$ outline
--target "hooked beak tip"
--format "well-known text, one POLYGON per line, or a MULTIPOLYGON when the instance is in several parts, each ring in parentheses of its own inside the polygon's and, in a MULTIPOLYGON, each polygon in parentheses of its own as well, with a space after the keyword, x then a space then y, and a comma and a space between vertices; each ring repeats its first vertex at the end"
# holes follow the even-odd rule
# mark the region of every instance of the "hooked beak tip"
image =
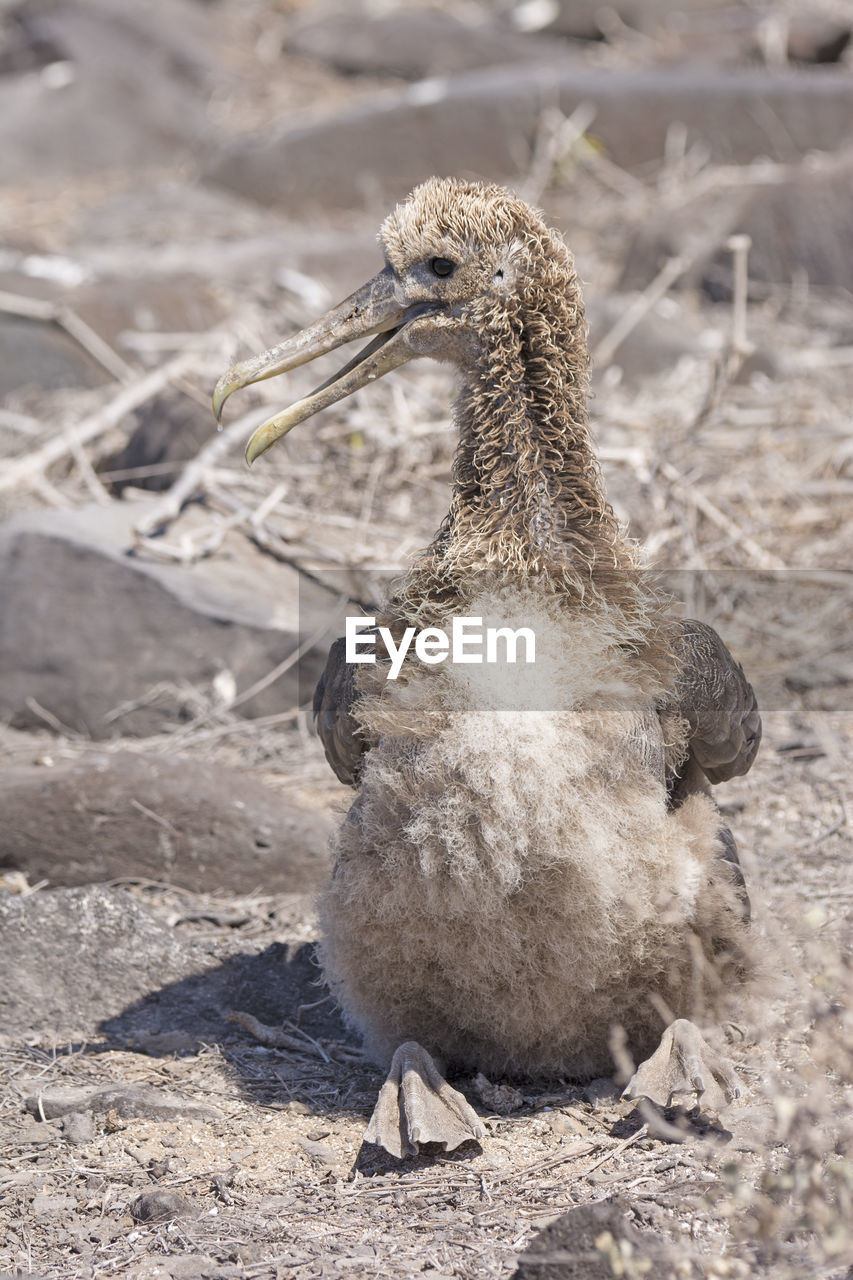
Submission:
MULTIPOLYGON (((247 463, 251 466, 257 458, 270 449, 275 442, 283 435, 287 433, 296 422, 301 421, 302 415, 294 412, 294 407, 261 423, 252 434, 246 446, 245 455, 247 463)), ((297 410, 302 407, 303 402, 298 402, 297 410)))
POLYGON ((256 440, 256 432, 247 443, 245 451, 245 456, 247 464, 251 466, 254 462, 262 453, 266 451, 264 446, 260 442, 256 440))
POLYGON ((238 389, 239 383, 230 371, 219 379, 214 390, 212 399, 213 411, 217 422, 221 422, 224 405, 232 392, 238 389))

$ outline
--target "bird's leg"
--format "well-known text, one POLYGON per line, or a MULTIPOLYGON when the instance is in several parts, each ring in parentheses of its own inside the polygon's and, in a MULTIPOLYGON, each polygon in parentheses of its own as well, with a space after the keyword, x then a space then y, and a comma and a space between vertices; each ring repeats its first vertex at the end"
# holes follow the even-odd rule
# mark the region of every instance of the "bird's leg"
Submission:
POLYGON ((418 1154, 419 1144, 438 1143, 450 1152, 467 1140, 480 1140, 485 1134, 476 1114, 463 1096, 446 1082, 429 1053, 418 1042, 410 1041, 400 1046, 394 1054, 387 1078, 383 1085, 365 1135, 366 1141, 380 1146, 397 1158, 418 1154))
POLYGON ((704 1040, 695 1024, 685 1019, 676 1019, 664 1032, 659 1046, 652 1056, 640 1065, 623 1092, 625 1098, 646 1098, 664 1108, 673 1105, 683 1095, 693 1095, 700 1108, 718 1111, 743 1093, 744 1089, 730 1063, 714 1051, 704 1040))

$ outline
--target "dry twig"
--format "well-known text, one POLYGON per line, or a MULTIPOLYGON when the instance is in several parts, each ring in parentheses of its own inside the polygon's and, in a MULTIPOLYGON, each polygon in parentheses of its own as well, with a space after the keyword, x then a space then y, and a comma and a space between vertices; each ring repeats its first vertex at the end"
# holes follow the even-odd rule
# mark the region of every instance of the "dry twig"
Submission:
POLYGON ((161 500, 145 513, 135 525, 135 532, 141 538, 147 537, 155 531, 163 531, 180 513, 183 507, 204 485, 207 472, 237 441, 250 434, 264 415, 256 409, 241 416, 213 436, 184 468, 179 477, 161 500))
POLYGON ((156 395, 175 377, 188 369, 196 357, 191 353, 182 353, 166 364, 122 388, 107 404, 63 435, 57 436, 33 451, 9 462, 0 478, 0 491, 7 491, 22 486, 35 484, 49 467, 77 447, 85 445, 114 427, 128 414, 156 395))
POLYGON ((67 305, 0 291, 0 311, 39 322, 54 323, 64 330, 94 359, 113 377, 122 382, 130 381, 135 375, 134 369, 85 321, 67 305))
POLYGON ((673 284, 691 265, 692 259, 683 255, 675 255, 668 260, 642 293, 631 303, 604 337, 596 346, 593 353, 594 364, 599 370, 608 366, 612 361, 618 348, 645 316, 665 295, 673 284))
POLYGON ((660 465, 660 471, 671 483, 674 490, 718 527, 726 532, 733 543, 741 547, 748 556, 758 567, 768 570, 778 570, 787 567, 780 559, 760 546, 757 542, 744 532, 740 526, 717 506, 700 489, 689 483, 668 461, 660 465))

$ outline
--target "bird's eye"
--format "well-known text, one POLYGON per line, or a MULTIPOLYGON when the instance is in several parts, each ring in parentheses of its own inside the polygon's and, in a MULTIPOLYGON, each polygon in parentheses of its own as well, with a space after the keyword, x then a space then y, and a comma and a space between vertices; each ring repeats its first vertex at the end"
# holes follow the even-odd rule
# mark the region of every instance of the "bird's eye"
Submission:
POLYGON ((456 264, 450 260, 442 257, 435 257, 431 259, 429 264, 432 271, 436 276, 443 277, 449 276, 455 268, 456 264))

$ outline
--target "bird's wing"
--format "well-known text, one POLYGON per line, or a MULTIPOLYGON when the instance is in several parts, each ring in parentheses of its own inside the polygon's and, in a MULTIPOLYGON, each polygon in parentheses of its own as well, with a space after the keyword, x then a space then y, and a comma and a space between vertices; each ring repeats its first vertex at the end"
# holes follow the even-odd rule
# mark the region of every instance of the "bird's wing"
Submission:
POLYGON ((677 709, 689 726, 689 756, 702 770, 709 782, 715 784, 747 772, 755 758, 761 738, 761 722, 755 694, 744 673, 714 629, 698 621, 689 620, 682 623, 674 649, 677 662, 676 697, 677 709))
POLYGON ((324 671, 316 687, 313 700, 313 712, 316 729, 324 748, 330 766, 341 781, 352 786, 358 785, 362 759, 370 744, 360 732, 358 722, 353 712, 359 696, 355 680, 356 672, 359 668, 345 660, 345 640, 342 636, 331 645, 324 671))

